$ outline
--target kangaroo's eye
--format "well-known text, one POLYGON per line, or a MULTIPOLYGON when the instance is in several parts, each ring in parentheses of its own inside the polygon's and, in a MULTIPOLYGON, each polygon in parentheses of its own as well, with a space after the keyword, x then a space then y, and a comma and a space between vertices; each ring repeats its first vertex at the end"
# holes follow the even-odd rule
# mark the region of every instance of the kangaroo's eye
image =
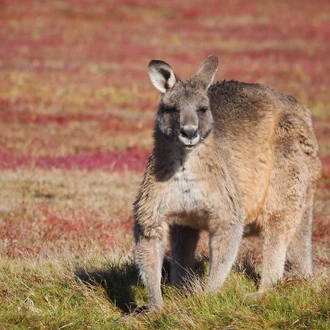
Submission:
POLYGON ((177 112, 178 111, 176 107, 164 107, 164 112, 169 113, 177 112))
POLYGON ((198 110, 198 112, 203 114, 206 113, 207 109, 206 107, 200 107, 198 110))

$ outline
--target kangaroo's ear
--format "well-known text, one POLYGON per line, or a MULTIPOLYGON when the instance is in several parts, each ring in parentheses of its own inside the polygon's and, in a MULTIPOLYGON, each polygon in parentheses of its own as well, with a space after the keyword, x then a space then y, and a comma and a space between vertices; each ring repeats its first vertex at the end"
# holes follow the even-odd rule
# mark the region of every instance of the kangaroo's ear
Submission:
POLYGON ((205 86, 206 90, 211 85, 215 76, 218 66, 218 59, 215 55, 211 55, 207 58, 201 63, 199 68, 195 76, 195 78, 202 82, 205 86))
POLYGON ((165 93, 167 90, 172 88, 175 84, 177 80, 175 75, 170 65, 169 65, 165 62, 158 60, 152 60, 149 64, 148 70, 151 81, 153 84, 160 92, 165 93))

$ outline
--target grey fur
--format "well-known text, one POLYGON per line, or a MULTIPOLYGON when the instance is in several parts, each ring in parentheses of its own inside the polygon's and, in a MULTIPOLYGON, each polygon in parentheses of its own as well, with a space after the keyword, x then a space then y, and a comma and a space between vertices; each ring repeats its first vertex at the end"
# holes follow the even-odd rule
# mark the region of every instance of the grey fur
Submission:
POLYGON ((219 61, 212 55, 201 64, 194 78, 186 81, 179 80, 167 63, 160 61, 150 61, 149 74, 154 84, 161 92, 154 133, 154 147, 134 207, 134 230, 136 246, 136 261, 149 294, 149 308, 159 310, 163 303, 161 292, 161 270, 167 236, 170 235, 172 258, 171 280, 174 284, 179 285, 194 265, 194 256, 200 230, 209 231, 210 269, 205 291, 215 291, 219 289, 233 265, 245 226, 258 227, 263 239, 263 255, 262 276, 259 292, 274 284, 283 276, 285 263, 292 274, 305 277, 312 275, 312 256, 311 233, 313 199, 316 182, 320 175, 321 167, 310 111, 293 96, 283 94, 259 84, 251 84, 234 81, 224 81, 211 85, 219 61))

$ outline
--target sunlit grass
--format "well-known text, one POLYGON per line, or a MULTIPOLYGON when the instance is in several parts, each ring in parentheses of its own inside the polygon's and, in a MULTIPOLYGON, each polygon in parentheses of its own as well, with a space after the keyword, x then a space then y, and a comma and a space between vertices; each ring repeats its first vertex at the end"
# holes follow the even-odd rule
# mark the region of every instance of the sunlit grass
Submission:
POLYGON ((205 277, 192 277, 192 282, 187 289, 177 289, 170 286, 167 282, 163 284, 164 308, 159 314, 126 314, 132 309, 146 300, 146 291, 139 280, 132 259, 132 253, 127 254, 126 250, 110 250, 106 253, 86 253, 82 256, 64 255, 60 257, 53 255, 48 258, 10 260, 3 258, 0 263, 0 327, 8 329, 62 328, 77 329, 106 329, 132 329, 136 327, 143 329, 156 328, 160 329, 177 328, 204 329, 281 329, 329 329, 330 313, 330 301, 329 270, 324 268, 322 273, 310 280, 300 281, 282 282, 274 289, 262 296, 250 297, 246 295, 257 290, 252 280, 245 277, 243 272, 231 272, 219 293, 207 295, 202 291, 201 281, 205 277))

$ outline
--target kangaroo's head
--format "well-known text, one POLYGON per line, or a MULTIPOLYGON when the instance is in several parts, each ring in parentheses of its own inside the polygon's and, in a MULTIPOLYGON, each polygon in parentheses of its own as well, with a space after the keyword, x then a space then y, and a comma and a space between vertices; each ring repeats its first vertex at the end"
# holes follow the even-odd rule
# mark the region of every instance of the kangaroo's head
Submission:
POLYGON ((178 79, 170 65, 162 61, 156 60, 152 60, 149 64, 149 73, 151 80, 154 85, 161 93, 159 108, 156 121, 156 133, 161 135, 167 139, 179 144, 185 148, 192 148, 208 136, 211 131, 213 120, 208 97, 207 91, 213 80, 218 66, 218 60, 216 56, 212 55, 205 59, 201 64, 195 76, 187 81, 182 81, 178 79))

